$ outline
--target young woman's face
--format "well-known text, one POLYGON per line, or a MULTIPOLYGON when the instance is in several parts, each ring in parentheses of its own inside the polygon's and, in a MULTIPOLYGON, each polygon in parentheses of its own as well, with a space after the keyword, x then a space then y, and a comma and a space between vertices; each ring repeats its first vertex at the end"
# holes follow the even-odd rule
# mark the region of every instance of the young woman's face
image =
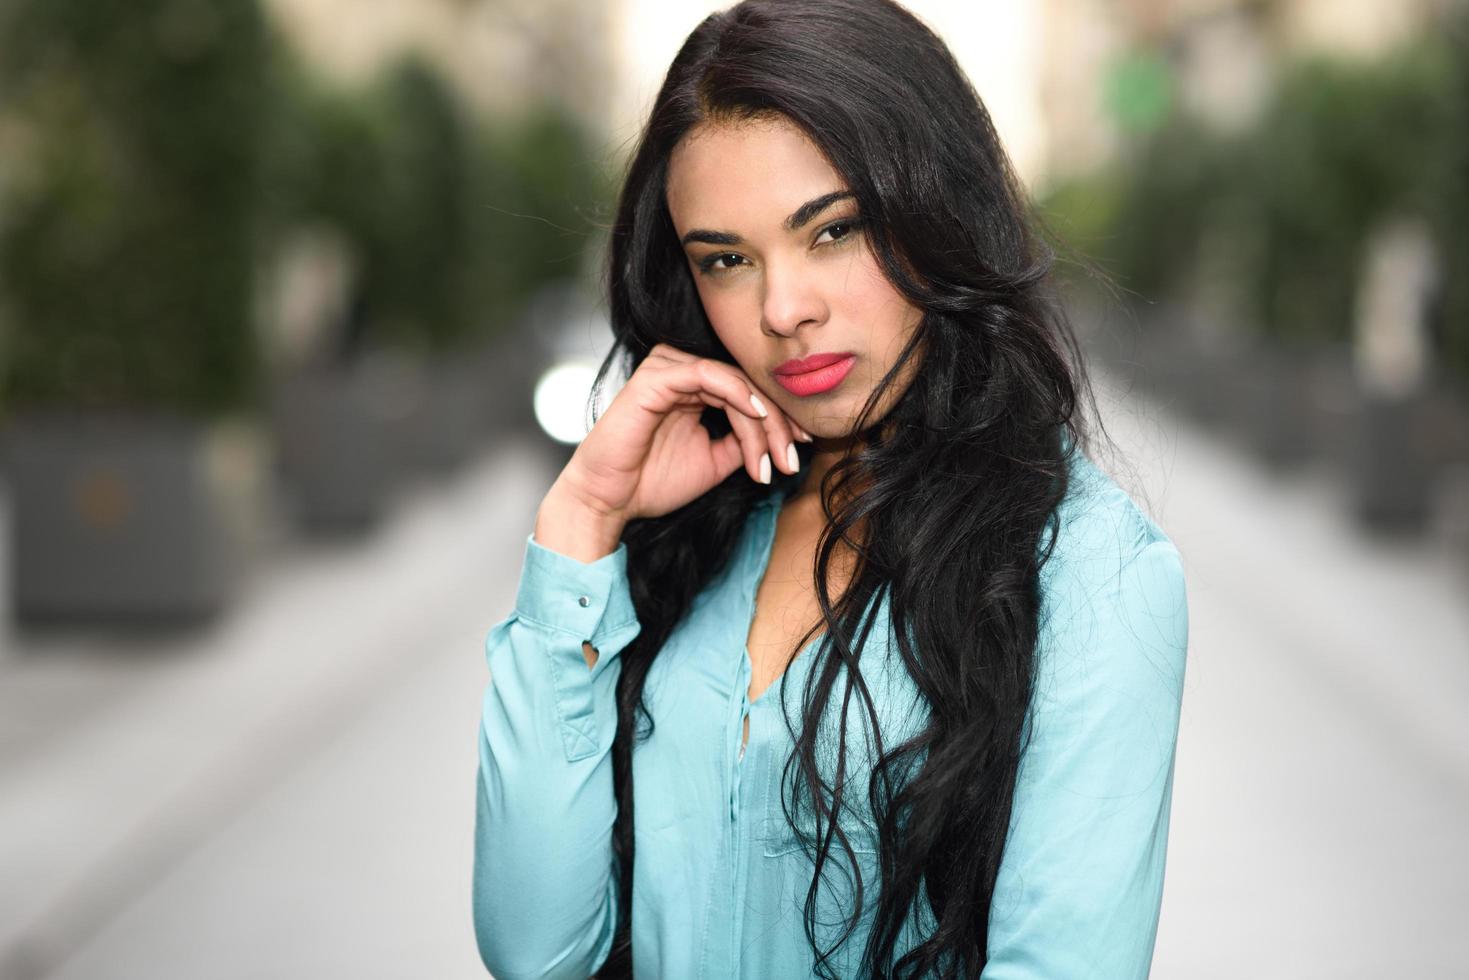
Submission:
MULTIPOLYGON (((850 434, 864 403, 920 322, 921 312, 888 282, 867 244, 856 205, 842 179, 802 130, 781 116, 737 123, 697 126, 678 144, 670 160, 666 200, 706 313, 719 339, 754 383, 800 426, 816 437, 837 438, 850 434)), ((877 423, 906 388, 919 359, 912 358, 867 422, 877 423)))

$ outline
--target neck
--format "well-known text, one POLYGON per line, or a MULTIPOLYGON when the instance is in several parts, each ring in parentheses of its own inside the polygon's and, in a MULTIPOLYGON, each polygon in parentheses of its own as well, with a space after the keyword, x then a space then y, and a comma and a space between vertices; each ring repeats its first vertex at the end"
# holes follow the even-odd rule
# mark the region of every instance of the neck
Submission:
MULTIPOLYGON (((836 438, 816 438, 812 445, 812 453, 803 465, 803 477, 798 489, 786 499, 786 506, 802 509, 810 508, 816 514, 824 514, 835 510, 835 499, 828 495, 826 508, 820 505, 823 480, 834 465, 849 453, 855 450, 856 438, 848 436, 836 438)), ((852 493, 849 487, 846 493, 852 493)))
POLYGON ((835 463, 839 459, 847 452, 850 446, 850 438, 832 439, 817 438, 812 444, 812 452, 805 466, 805 475, 798 491, 792 496, 797 497, 815 496, 819 492, 823 478, 835 463))
MULTIPOLYGON (((831 438, 816 437, 812 445, 812 452, 804 467, 804 476, 798 490, 788 498, 791 502, 817 499, 823 478, 836 462, 857 448, 856 444, 861 441, 857 435, 849 435, 831 438)), ((886 439, 891 437, 894 423, 891 418, 882 423, 886 439)))

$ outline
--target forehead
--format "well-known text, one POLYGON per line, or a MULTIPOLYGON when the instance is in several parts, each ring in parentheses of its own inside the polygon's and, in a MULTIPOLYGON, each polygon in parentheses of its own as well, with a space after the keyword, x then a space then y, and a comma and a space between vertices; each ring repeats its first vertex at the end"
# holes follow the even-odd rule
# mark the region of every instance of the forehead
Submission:
POLYGON ((670 155, 666 192, 669 210, 680 233, 694 227, 718 230, 779 228, 784 219, 803 203, 847 185, 804 131, 783 117, 767 117, 749 120, 701 124, 688 133, 670 155))

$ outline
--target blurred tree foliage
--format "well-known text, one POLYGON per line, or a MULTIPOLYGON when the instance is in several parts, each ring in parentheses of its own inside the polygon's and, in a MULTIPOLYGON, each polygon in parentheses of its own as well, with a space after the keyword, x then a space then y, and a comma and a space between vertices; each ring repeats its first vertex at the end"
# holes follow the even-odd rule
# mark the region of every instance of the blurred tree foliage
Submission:
POLYGON ((359 268, 357 288, 371 334, 341 339, 343 355, 367 341, 433 347, 447 346, 466 332, 471 310, 464 293, 465 263, 471 224, 467 208, 469 161, 469 127, 447 85, 421 60, 410 57, 398 62, 365 92, 341 91, 300 76, 287 92, 288 113, 305 122, 304 144, 293 155, 295 187, 282 195, 280 222, 321 221, 333 226, 351 242, 359 268))
POLYGON ((473 216, 469 211, 471 158, 470 129, 449 86, 420 58, 408 58, 394 65, 382 81, 380 120, 385 124, 381 139, 382 163, 375 195, 389 220, 390 234, 383 235, 366 283, 376 301, 371 305, 385 313, 385 324, 402 332, 403 339, 441 350, 463 335, 474 318, 470 263, 473 216))
POLYGON ((477 207, 495 213, 494 232, 498 239, 488 271, 501 281, 502 309, 514 309, 547 282, 576 277, 597 233, 611 212, 615 188, 586 129, 571 114, 552 102, 535 104, 517 117, 499 122, 485 133, 488 155, 499 165, 486 167, 485 173, 503 175, 503 185, 483 184, 477 207))
POLYGON ((249 408, 257 403, 263 367, 255 317, 257 279, 283 241, 300 225, 326 224, 342 234, 356 259, 356 315, 330 341, 324 357, 344 359, 366 346, 395 345, 443 352, 509 325, 525 299, 548 280, 577 276, 612 191, 589 134, 568 112, 550 103, 532 105, 514 119, 478 120, 425 59, 404 55, 365 87, 346 89, 317 76, 265 19, 255 0, 141 0, 124 6, 76 0, 0 0, 0 143, 7 157, 0 174, 0 406, 10 410, 52 406, 98 410, 167 408, 204 415, 249 408))
POLYGON ((204 415, 250 404, 260 371, 250 314, 255 207, 259 191, 266 28, 255 0, 136 0, 127 4, 99 4, 83 0, 7 0, 0 8, 0 122, 9 137, 3 201, 0 205, 0 299, 6 320, 0 362, 0 396, 10 407, 72 406, 99 410, 169 408, 204 415))
POLYGON ((1464 17, 1375 62, 1353 62, 1314 57, 1285 65, 1272 99, 1256 124, 1238 135, 1220 134, 1176 107, 1163 125, 1131 145, 1114 166, 1057 188, 1041 202, 1076 242, 1127 288, 1147 299, 1184 299, 1203 279, 1223 277, 1239 327, 1279 340, 1346 341, 1355 329, 1353 309, 1365 242, 1378 224, 1397 214, 1421 216, 1433 227, 1441 262, 1442 304, 1434 325, 1440 356, 1452 369, 1469 376, 1469 237, 1469 17, 1464 17))
POLYGON ((388 345, 443 352, 508 326, 525 299, 547 280, 579 275, 592 228, 589 215, 604 207, 611 188, 597 165, 590 136, 563 108, 540 103, 514 119, 479 120, 469 115, 430 64, 411 54, 390 65, 372 84, 358 90, 329 87, 283 57, 276 78, 282 109, 274 130, 278 183, 271 198, 271 224, 278 233, 295 223, 322 222, 336 229, 350 242, 358 265, 359 332, 336 338, 336 357, 351 357, 364 346, 388 345))
POLYGON ((1437 338, 1446 361, 1464 378, 1469 380, 1469 11, 1463 11, 1437 41, 1447 63, 1446 120, 1441 151, 1427 163, 1431 169, 1427 179, 1433 183, 1431 217, 1442 252, 1440 274, 1444 286, 1437 338))
POLYGON ((1247 295, 1256 302, 1251 320, 1270 335, 1347 340, 1353 331, 1354 286, 1361 271, 1363 246, 1376 224, 1400 211, 1430 217, 1437 188, 1432 162, 1442 154, 1449 107, 1449 68, 1438 45, 1423 45, 1368 67, 1315 59, 1292 67, 1284 78, 1278 98, 1249 142, 1237 150, 1236 198, 1254 200, 1261 217, 1259 249, 1254 253, 1247 295))

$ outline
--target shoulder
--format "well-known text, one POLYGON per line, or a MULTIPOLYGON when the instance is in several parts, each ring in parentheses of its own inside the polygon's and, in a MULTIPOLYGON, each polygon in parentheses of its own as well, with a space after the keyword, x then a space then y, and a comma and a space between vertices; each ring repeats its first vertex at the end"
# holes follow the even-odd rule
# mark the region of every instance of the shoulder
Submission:
POLYGON ((994 971, 1017 976, 1145 976, 1162 893, 1174 761, 1181 713, 1186 623, 1181 555, 1163 530, 1109 477, 1078 453, 1072 468, 1073 481, 1056 513, 1058 537, 1042 572, 1042 611, 1035 665, 1035 685, 1027 720, 1009 831, 991 908, 988 957, 994 971))
MULTIPOLYGON (((1041 588, 1053 614, 1065 612, 1062 601, 1080 599, 1081 593, 1122 588, 1121 572, 1138 562, 1173 566, 1173 577, 1182 582, 1181 554, 1169 536, 1110 475, 1078 450, 1071 459, 1068 491, 1054 514, 1056 537, 1053 551, 1041 569, 1041 588)), ((1039 542, 1043 547, 1049 536, 1039 542)))
POLYGON ((1168 535, 1112 477, 1079 451, 1073 455, 1070 486, 1055 515, 1056 537, 1054 549, 1041 569, 1040 647, 1038 651, 1038 682, 1096 672, 1121 684, 1131 675, 1164 676, 1172 688, 1181 685, 1187 637, 1186 585, 1182 555, 1168 535))
POLYGON ((1135 557, 1150 545, 1162 543, 1172 546, 1172 541, 1164 531, 1116 481, 1079 450, 1072 457, 1069 465, 1070 483, 1065 497, 1056 510, 1058 533, 1056 549, 1058 565, 1110 559, 1125 561, 1135 557))

